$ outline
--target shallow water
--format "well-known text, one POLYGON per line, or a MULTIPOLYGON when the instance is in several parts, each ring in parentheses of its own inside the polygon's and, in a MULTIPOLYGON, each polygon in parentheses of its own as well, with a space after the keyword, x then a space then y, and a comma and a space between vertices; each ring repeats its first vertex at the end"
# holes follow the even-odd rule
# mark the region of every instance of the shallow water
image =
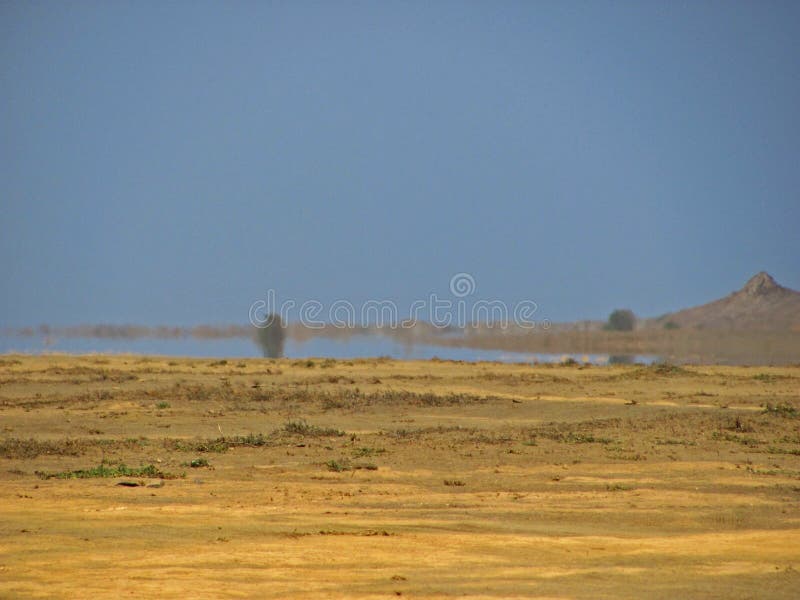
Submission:
MULTIPOLYGON (((385 356, 400 359, 427 359, 436 358, 471 362, 486 361, 517 363, 539 363, 562 362, 570 358, 576 361, 600 365, 617 362, 629 362, 650 363, 657 361, 658 357, 649 355, 625 356, 566 354, 527 353, 443 346, 401 344, 389 338, 375 335, 357 335, 345 340, 325 338, 314 338, 301 342, 289 339, 286 343, 284 356, 291 358, 327 357, 339 359, 385 356)), ((41 336, 0 336, 0 353, 64 353, 75 354, 98 353, 124 353, 173 356, 231 358, 261 357, 261 353, 258 346, 251 340, 242 338, 208 339, 185 338, 177 339, 155 339, 151 338, 129 339, 89 338, 45 338, 41 336)))

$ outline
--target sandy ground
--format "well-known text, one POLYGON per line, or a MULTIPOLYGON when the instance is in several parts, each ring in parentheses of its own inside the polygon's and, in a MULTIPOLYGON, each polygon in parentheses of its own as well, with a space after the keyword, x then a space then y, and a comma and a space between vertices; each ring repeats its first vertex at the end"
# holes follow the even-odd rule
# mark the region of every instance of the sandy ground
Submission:
POLYGON ((540 366, 375 360, 341 361, 198 360, 125 356, 5 356, 0 364, 0 597, 115 598, 415 597, 662 598, 797 598, 800 587, 800 368, 698 367, 693 368, 540 366), (153 464, 150 473, 106 477, 70 478, 69 473, 96 468, 118 469, 121 462, 131 469, 153 464))

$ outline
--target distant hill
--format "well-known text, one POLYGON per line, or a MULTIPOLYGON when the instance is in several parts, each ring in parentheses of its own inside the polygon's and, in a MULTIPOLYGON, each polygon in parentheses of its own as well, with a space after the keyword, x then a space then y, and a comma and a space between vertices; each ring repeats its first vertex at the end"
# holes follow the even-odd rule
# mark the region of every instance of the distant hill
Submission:
POLYGON ((760 272, 747 281, 743 288, 721 299, 702 305, 677 311, 647 322, 644 327, 671 327, 736 331, 740 330, 789 331, 800 332, 800 292, 781 286, 767 272, 760 272))

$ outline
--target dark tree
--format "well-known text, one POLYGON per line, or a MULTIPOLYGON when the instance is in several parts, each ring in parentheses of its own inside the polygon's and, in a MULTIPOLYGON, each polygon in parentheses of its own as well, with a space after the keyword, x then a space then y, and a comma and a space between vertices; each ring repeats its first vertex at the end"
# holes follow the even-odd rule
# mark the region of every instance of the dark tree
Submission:
POLYGON ((285 326, 279 314, 271 313, 266 319, 264 323, 257 327, 256 337, 256 341, 260 348, 264 357, 269 358, 278 358, 282 357, 284 352, 285 330, 285 326))
POLYGON ((631 331, 635 328, 636 322, 636 318, 633 312, 628 309, 615 309, 610 315, 605 329, 612 331, 631 331))

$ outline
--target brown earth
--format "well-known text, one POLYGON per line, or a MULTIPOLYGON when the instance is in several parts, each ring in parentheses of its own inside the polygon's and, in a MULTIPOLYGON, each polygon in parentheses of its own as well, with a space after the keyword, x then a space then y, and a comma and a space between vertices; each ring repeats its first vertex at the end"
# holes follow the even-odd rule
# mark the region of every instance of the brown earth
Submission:
POLYGON ((220 361, 118 356, 2 356, 0 370, 0 597, 192 597, 405 597, 674 598, 795 598, 800 587, 800 368, 539 366, 378 360, 220 361), (107 474, 121 463, 146 471, 119 477, 66 478, 70 473, 107 474))

